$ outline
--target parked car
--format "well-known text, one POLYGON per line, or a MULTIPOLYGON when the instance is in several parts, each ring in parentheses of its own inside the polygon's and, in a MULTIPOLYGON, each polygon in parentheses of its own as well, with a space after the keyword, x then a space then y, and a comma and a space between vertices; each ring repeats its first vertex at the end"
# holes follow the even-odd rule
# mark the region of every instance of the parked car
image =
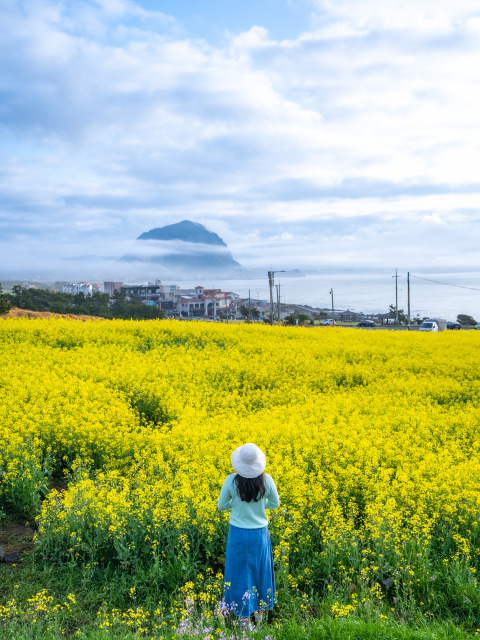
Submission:
POLYGON ((429 319, 421 323, 419 330, 421 331, 434 332, 444 331, 447 327, 447 322, 443 319, 435 318, 433 319, 429 319))
POLYGON ((459 322, 447 322, 447 329, 450 330, 460 330, 462 326, 459 322))
POLYGON ((363 320, 365 321, 360 321, 357 325, 357 327, 362 328, 371 328, 376 326, 374 321, 370 320, 363 320))
POLYGON ((420 331, 444 331, 447 327, 447 321, 443 318, 427 318, 420 326, 420 331), (429 324, 431 323, 433 327, 426 327, 422 328, 425 324, 429 324))
POLYGON ((328 320, 324 320, 320 326, 335 326, 335 321, 331 319, 326 319, 328 320))
POLYGON ((480 323, 479 323, 474 327, 476 330, 480 330, 480 323))

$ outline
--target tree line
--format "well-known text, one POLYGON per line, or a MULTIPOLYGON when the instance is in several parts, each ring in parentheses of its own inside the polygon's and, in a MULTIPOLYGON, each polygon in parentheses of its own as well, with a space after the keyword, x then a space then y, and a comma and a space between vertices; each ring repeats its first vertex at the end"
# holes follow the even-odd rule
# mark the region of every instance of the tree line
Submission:
POLYGON ((165 312, 157 307, 143 304, 135 300, 128 300, 124 291, 115 291, 111 299, 107 293, 94 292, 90 296, 83 293, 74 294, 55 292, 44 289, 35 289, 25 288, 19 285, 14 286, 11 293, 4 293, 0 282, 0 314, 5 314, 13 307, 27 310, 60 314, 88 315, 112 319, 165 319, 165 312))

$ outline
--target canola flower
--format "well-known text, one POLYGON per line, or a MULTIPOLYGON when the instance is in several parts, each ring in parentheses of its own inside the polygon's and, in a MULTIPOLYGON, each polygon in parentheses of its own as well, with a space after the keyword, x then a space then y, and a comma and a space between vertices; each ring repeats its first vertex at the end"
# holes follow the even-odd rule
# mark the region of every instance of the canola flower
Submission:
MULTIPOLYGON (((163 566, 176 565, 187 583, 196 573, 194 564, 200 561, 219 571, 228 529, 228 514, 217 512, 216 501, 224 476, 230 472, 230 452, 244 442, 253 441, 266 452, 268 472, 276 479, 283 507, 272 516, 270 525, 276 563, 285 578, 285 588, 305 594, 320 589, 340 593, 331 614, 340 617, 392 595, 432 607, 438 600, 444 577, 462 571, 468 584, 475 588, 479 560, 480 452, 480 376, 477 365, 480 336, 474 332, 428 334, 220 325, 169 321, 89 323, 21 319, 0 322, 0 418, 3 431, 0 452, 0 499, 7 509, 13 505, 27 513, 40 508, 38 546, 44 557, 61 558, 78 566, 151 564, 161 574, 163 566), (70 481, 67 492, 47 491, 45 477, 63 475, 70 481), (360 587, 370 595, 365 600, 356 596, 360 587)), ((213 589, 204 604, 214 606, 220 595, 213 589)))
POLYGON ((67 600, 61 603, 53 603, 54 598, 45 589, 31 596, 23 606, 13 598, 4 605, 0 605, 0 625, 5 626, 10 622, 20 621, 27 624, 35 630, 38 628, 49 631, 51 629, 59 629, 59 614, 71 613, 76 603, 75 595, 71 593, 67 596, 67 600))

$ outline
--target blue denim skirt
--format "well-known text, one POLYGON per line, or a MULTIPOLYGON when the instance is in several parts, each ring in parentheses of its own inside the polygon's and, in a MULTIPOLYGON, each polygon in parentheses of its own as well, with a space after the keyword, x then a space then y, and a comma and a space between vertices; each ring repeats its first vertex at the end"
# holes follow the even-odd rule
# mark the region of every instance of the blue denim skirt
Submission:
POLYGON ((272 549, 268 527, 253 529, 240 528, 230 525, 226 551, 224 601, 237 616, 247 617, 256 611, 272 609, 276 600, 276 590, 272 549))

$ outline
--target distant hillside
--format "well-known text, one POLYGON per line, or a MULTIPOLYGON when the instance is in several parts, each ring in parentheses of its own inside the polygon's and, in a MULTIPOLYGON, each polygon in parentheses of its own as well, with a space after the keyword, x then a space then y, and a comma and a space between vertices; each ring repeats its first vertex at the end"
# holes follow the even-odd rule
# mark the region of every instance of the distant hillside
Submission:
POLYGON ((178 223, 154 229, 143 233, 137 238, 135 254, 124 256, 122 260, 132 262, 152 262, 177 272, 187 271, 204 272, 220 271, 229 272, 236 271, 242 266, 234 260, 225 242, 215 233, 207 229, 204 225, 190 221, 185 220, 178 223))

